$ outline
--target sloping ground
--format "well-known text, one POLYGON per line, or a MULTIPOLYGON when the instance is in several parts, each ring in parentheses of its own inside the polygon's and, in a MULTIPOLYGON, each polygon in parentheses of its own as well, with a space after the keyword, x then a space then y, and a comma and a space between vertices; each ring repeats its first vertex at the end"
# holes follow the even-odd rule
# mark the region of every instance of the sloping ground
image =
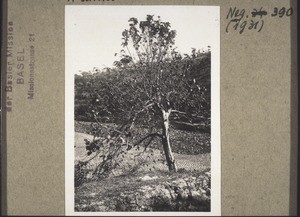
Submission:
MULTIPOLYGON (((148 171, 155 170, 168 171, 167 167, 163 160, 164 158, 163 154, 161 151, 154 149, 150 149, 146 153, 142 153, 142 151, 138 151, 133 149, 128 151, 127 155, 122 161, 123 165, 128 164, 132 166, 138 163, 140 167, 138 171, 148 171)), ((178 170, 183 169, 187 171, 195 171, 193 170, 202 171, 210 168, 211 164, 211 155, 209 154, 190 155, 184 154, 178 154, 174 153, 175 158, 178 170)), ((93 136, 83 133, 79 133, 75 132, 75 161, 84 161, 94 156, 87 156, 85 148, 85 144, 84 139, 92 140, 93 136)), ((93 164, 97 164, 97 158, 90 163, 93 164)))
MULTIPOLYGON (((204 133, 193 131, 182 130, 176 129, 171 126, 170 131, 170 140, 172 145, 172 149, 174 153, 182 154, 195 155, 209 153, 211 152, 211 138, 210 133, 204 133)), ((75 121, 75 131, 81 133, 91 134, 92 129, 92 125, 96 123, 88 122, 75 121)), ((136 142, 148 134, 148 130, 144 128, 140 127, 132 129, 132 133, 136 138, 136 142)), ((157 148, 161 147, 161 143, 158 139, 154 139, 151 147, 157 148)), ((105 123, 106 127, 112 127, 112 126, 116 127, 118 125, 105 123)), ((159 132, 161 131, 156 131, 159 132)))
MULTIPOLYGON (((210 154, 200 154, 196 155, 180 154, 174 154, 179 173, 172 173, 168 172, 167 166, 163 161, 164 157, 160 150, 156 149, 149 149, 145 152, 132 148, 122 159, 122 165, 113 171, 112 175, 107 178, 104 178, 97 181, 86 181, 80 186, 75 188, 75 210, 78 211, 166 211, 210 211, 210 170, 211 160, 210 154)), ((75 133, 75 161, 85 161, 92 157, 86 155, 85 144, 84 139, 92 140, 93 136, 83 133, 75 133)), ((93 168, 99 163, 99 159, 96 158, 91 161, 90 167, 93 168)))
POLYGON ((170 174, 166 172, 137 174, 130 176, 124 176, 114 177, 84 184, 76 189, 75 196, 75 211, 107 211, 105 212, 112 211, 210 211, 210 172, 204 172, 200 173, 195 172, 191 173, 186 172, 173 174, 170 174))

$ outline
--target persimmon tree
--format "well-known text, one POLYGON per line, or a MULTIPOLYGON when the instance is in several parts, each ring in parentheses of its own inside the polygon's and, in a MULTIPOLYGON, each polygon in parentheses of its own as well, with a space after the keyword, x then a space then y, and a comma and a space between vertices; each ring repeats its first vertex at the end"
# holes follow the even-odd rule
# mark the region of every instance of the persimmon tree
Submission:
POLYGON ((126 145, 126 150, 146 142, 145 150, 156 137, 161 142, 169 171, 178 171, 173 153, 169 134, 171 121, 190 126, 198 125, 193 121, 210 117, 210 100, 210 50, 204 53, 193 49, 190 55, 183 55, 178 52, 175 43, 176 31, 171 28, 171 24, 149 14, 144 21, 140 21, 136 18, 129 18, 129 27, 122 32, 122 50, 114 56, 119 55, 119 60, 114 62, 114 67, 108 71, 99 73, 95 76, 93 84, 92 115, 97 121, 99 125, 94 136, 102 137, 91 142, 87 141, 88 154, 95 152, 99 153, 104 144, 112 144, 104 159, 112 161, 113 157, 118 155, 123 151, 122 147, 126 145), (136 127, 148 128, 147 133, 137 140, 133 139, 132 131, 136 127), (104 138, 102 129, 106 127, 103 123, 108 119, 118 126, 109 130, 109 138, 104 138))
MULTIPOLYGON (((143 100, 142 109, 146 109, 154 112, 155 116, 147 114, 145 117, 156 118, 160 116, 160 121, 162 132, 161 136, 163 148, 168 166, 170 171, 175 171, 177 170, 170 142, 169 134, 170 124, 170 117, 173 112, 176 115, 196 115, 202 109, 197 106, 202 104, 196 101, 203 100, 203 94, 201 97, 201 78, 199 81, 199 76, 191 76, 192 70, 192 60, 200 56, 196 49, 192 49, 192 54, 184 57, 176 50, 175 43, 176 31, 171 28, 171 23, 161 21, 160 16, 156 20, 153 15, 147 15, 146 20, 140 21, 136 18, 129 18, 129 28, 122 31, 122 44, 123 48, 120 53, 120 61, 116 61, 115 65, 120 68, 126 69, 129 71, 134 71, 136 75, 134 82, 134 87, 137 92, 138 100, 143 100)), ((205 71, 207 76, 210 71, 205 71)))

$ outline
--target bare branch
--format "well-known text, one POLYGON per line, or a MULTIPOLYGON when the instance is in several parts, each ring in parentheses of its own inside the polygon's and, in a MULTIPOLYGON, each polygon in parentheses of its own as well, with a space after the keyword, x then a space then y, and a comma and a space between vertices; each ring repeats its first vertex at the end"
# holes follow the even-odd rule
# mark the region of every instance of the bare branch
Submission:
POLYGON ((157 137, 162 138, 163 137, 162 134, 156 133, 151 133, 153 134, 149 134, 145 137, 141 139, 137 142, 134 144, 133 145, 134 147, 140 144, 147 139, 151 137, 153 137, 153 138, 157 136, 157 137))

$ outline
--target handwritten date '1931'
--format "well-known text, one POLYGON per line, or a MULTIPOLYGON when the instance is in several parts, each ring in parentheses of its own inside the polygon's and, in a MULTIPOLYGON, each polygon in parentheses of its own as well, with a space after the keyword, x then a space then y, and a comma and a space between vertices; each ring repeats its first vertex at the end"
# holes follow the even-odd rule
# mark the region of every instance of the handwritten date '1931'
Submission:
MULTIPOLYGON (((230 32, 228 31, 231 30, 237 31, 241 34, 247 30, 256 30, 257 32, 261 32, 265 24, 263 17, 268 16, 268 12, 261 7, 262 8, 258 9, 254 8, 251 12, 251 15, 246 14, 246 10, 244 9, 239 9, 235 7, 233 9, 231 6, 226 17, 229 21, 226 27, 226 32, 230 32)), ((271 17, 279 17, 279 18, 292 16, 291 15, 293 14, 293 10, 292 8, 286 9, 285 7, 279 8, 275 7, 271 13, 271 17)))

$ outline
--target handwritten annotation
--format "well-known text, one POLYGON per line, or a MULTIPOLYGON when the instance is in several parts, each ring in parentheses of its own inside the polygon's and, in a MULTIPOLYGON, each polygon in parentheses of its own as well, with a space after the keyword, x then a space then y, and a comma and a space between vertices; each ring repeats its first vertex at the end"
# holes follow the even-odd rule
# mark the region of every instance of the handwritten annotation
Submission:
POLYGON ((230 8, 226 17, 229 21, 226 27, 226 32, 232 31, 238 31, 240 35, 241 34, 245 32, 246 30, 250 30, 254 31, 261 32, 265 24, 265 22, 264 18, 267 16, 282 18, 291 16, 293 13, 293 8, 290 8, 286 9, 285 7, 279 8, 276 7, 269 13, 261 7, 260 9, 253 8, 251 12, 250 10, 250 14, 247 14, 245 9, 239 9, 236 7, 230 7, 230 8))

